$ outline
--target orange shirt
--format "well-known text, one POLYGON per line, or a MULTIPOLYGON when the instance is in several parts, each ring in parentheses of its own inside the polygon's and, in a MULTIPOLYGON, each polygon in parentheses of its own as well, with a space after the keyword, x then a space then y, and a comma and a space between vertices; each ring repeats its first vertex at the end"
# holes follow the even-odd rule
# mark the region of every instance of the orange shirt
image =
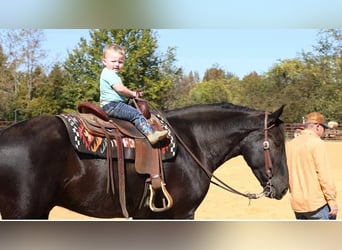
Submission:
POLYGON ((289 171, 289 182, 290 200, 292 209, 297 212, 309 212, 314 211, 321 207, 327 203, 331 206, 336 205, 336 189, 332 175, 331 169, 324 141, 311 130, 304 130, 300 135, 289 142, 286 149, 288 169, 289 171))

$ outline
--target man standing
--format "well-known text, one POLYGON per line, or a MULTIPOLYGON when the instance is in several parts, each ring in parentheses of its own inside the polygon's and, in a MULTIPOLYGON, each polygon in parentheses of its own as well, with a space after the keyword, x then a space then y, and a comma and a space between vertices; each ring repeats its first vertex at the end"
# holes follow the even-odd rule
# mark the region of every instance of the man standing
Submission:
POLYGON ((323 220, 336 219, 338 208, 336 200, 336 190, 327 153, 324 142, 321 138, 324 135, 325 129, 329 127, 324 123, 324 119, 323 115, 317 112, 313 112, 306 115, 304 123, 304 129, 299 136, 288 143, 287 150, 287 162, 289 170, 289 186, 291 206, 295 213, 296 219, 319 219, 323 220))

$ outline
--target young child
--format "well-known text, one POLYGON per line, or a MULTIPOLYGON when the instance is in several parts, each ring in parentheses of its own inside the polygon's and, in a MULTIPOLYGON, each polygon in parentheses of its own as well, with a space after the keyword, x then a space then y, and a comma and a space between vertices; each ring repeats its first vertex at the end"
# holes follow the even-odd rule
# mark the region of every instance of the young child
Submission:
POLYGON ((137 128, 140 131, 144 134, 152 145, 163 139, 167 136, 167 130, 155 131, 139 110, 126 103, 126 99, 140 97, 140 92, 130 90, 123 84, 119 75, 118 74, 122 69, 124 65, 125 55, 124 49, 121 46, 115 45, 108 45, 104 48, 102 61, 105 67, 103 69, 100 78, 100 107, 111 117, 127 120, 133 123, 137 128))

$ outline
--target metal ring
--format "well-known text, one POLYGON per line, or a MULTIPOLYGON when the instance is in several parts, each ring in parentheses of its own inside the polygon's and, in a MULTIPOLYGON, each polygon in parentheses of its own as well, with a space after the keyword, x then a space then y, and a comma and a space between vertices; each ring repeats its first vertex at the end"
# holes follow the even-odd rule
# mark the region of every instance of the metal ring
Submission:
POLYGON ((263 145, 264 150, 268 150, 270 148, 269 141, 265 141, 264 140, 263 145))

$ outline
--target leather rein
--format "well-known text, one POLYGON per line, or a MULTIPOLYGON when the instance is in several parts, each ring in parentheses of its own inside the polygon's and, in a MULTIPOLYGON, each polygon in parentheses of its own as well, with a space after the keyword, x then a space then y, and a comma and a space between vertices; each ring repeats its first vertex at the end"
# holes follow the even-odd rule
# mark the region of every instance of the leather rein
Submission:
MULTIPOLYGON (((192 152, 178 134, 168 122, 165 118, 165 122, 173 132, 180 143, 183 146, 193 159, 201 168, 206 174, 210 180, 211 183, 227 191, 246 197, 250 200, 252 199, 256 199, 260 198, 264 196, 268 196, 273 197, 272 185, 273 167, 270 154, 270 144, 268 140, 268 130, 275 126, 275 124, 270 125, 272 126, 267 127, 268 114, 269 113, 265 112, 264 127, 264 140, 263 145, 265 160, 265 167, 266 173, 268 177, 268 181, 265 187, 263 192, 259 193, 243 193, 238 191, 227 184, 212 173, 208 170, 192 152), (213 181, 216 180, 217 182, 213 181)), ((161 116, 161 113, 158 109, 157 111, 161 116)))

